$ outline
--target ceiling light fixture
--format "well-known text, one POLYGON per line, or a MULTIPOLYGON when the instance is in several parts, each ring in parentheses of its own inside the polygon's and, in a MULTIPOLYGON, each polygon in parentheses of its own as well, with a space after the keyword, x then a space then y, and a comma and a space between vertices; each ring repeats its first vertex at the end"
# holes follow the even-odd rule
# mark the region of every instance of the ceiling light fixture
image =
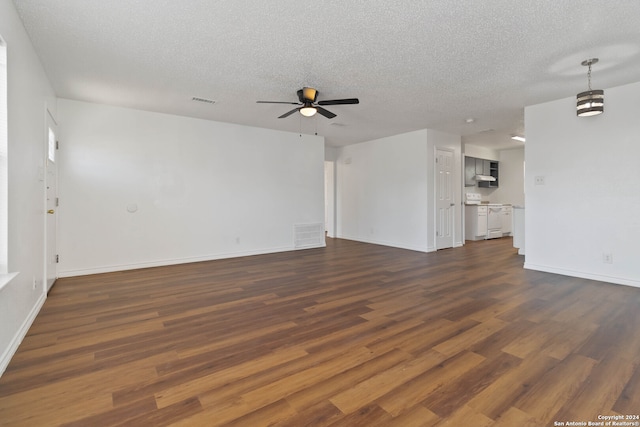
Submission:
POLYGON ((317 110, 310 102, 305 102, 304 106, 299 109, 299 111, 303 116, 307 117, 311 117, 316 114, 317 110))
POLYGON ((511 139, 525 143, 524 142, 526 141, 525 137, 520 136, 516 135, 514 135, 510 137, 512 138, 511 139))
POLYGON ((592 90, 591 85, 591 66, 599 61, 598 57, 586 60, 581 63, 584 66, 588 66, 588 91, 577 94, 577 116, 582 117, 598 115, 604 112, 604 90, 592 90))

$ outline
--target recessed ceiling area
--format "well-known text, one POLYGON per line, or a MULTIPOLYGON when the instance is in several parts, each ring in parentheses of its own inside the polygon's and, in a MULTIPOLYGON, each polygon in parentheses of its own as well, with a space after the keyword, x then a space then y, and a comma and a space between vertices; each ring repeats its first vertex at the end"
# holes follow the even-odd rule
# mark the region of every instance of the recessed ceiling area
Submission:
POLYGON ((340 146, 426 128, 462 135, 465 143, 498 145, 519 144, 509 138, 514 134, 524 135, 523 107, 574 95, 586 89, 584 69, 579 63, 586 58, 598 57, 600 61, 593 71, 593 85, 603 89, 638 81, 640 74, 640 1, 618 0, 614 2, 566 0, 560 2, 520 0, 485 2, 449 0, 389 2, 385 0, 300 2, 295 0, 225 2, 206 0, 144 2, 88 0, 13 0, 58 97, 273 129, 322 135, 330 146, 340 146), (278 120, 287 109, 275 104, 256 104, 258 100, 290 100, 299 88, 308 86, 318 89, 321 99, 359 98, 360 104, 331 107, 341 125, 332 125, 332 119, 294 115, 278 120), (212 103, 193 102, 193 97, 216 101, 212 103))

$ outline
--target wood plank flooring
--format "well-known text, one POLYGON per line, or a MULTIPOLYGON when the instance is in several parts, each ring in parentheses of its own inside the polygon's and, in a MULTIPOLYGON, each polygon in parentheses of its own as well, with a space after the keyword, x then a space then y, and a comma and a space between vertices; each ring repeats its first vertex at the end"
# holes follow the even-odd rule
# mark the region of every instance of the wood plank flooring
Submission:
POLYGON ((331 238, 325 248, 72 278, 59 280, 0 382, 0 426, 448 426, 553 426, 572 421, 597 422, 599 415, 634 415, 640 412, 640 289, 526 270, 507 237, 428 254, 331 238))

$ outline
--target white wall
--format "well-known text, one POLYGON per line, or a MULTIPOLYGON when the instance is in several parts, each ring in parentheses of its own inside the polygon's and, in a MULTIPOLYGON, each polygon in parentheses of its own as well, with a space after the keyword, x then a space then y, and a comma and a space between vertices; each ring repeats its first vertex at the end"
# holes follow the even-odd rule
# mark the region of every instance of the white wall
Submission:
POLYGON ((496 161, 500 160, 499 159, 499 152, 495 150, 485 147, 478 146, 471 144, 464 144, 464 155, 467 156, 496 161))
POLYGON ((433 157, 427 146, 427 130, 423 130, 343 147, 338 150, 337 165, 337 197, 338 237, 355 240, 424 251, 430 250, 428 224, 428 185, 430 181, 428 173, 428 163, 433 157))
POLYGON ((60 99, 58 104, 60 121, 59 134, 61 139, 59 188, 60 198, 59 232, 60 275, 65 276, 288 250, 294 249, 293 224, 324 223, 324 141, 322 137, 297 134, 60 99))
POLYGON ((45 199, 43 170, 45 155, 45 108, 48 103, 55 114, 55 101, 53 91, 28 37, 11 1, 1 1, 0 6, 0 34, 7 44, 8 108, 8 180, 9 184, 8 235, 8 267, 10 272, 19 272, 18 276, 0 291, 0 374, 4 370, 46 298, 44 287, 44 255, 45 235, 44 231, 45 199))
POLYGON ((526 206, 526 268, 577 276, 640 287, 640 271, 638 243, 640 239, 640 196, 638 192, 640 147, 639 139, 640 131, 640 82, 605 90, 605 113, 599 116, 580 118, 575 115, 575 96, 525 108, 525 122, 527 141, 525 148, 526 164, 525 192, 526 206), (613 264, 602 263, 604 252, 613 254, 613 264), (545 185, 534 185, 534 178, 544 177, 545 185))
POLYGON ((338 149, 337 147, 329 146, 325 145, 325 161, 329 161, 333 162, 336 160, 338 153, 338 149))
POLYGON ((499 151, 499 188, 495 189, 491 197, 491 202, 523 206, 525 201, 524 188, 524 147, 520 148, 510 149, 499 151))
MULTIPOLYGON (((337 203, 338 237, 428 252, 435 250, 435 146, 453 149, 457 169, 456 176, 460 176, 460 137, 429 130, 421 130, 339 148, 336 162, 337 174, 337 203)), ((462 245, 461 213, 457 212, 455 221, 456 237, 454 245, 462 245)), ((459 180, 453 185, 459 190, 461 184, 459 180)), ((457 189, 456 196, 460 201, 461 194, 457 189)))

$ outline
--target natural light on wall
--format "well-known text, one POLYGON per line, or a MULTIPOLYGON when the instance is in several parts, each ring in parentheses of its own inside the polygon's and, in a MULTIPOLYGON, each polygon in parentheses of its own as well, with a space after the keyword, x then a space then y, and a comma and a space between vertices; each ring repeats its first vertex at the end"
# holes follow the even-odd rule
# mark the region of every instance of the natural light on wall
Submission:
POLYGON ((0 36, 0 274, 4 274, 8 272, 8 256, 7 252, 8 244, 8 181, 7 166, 8 142, 7 119, 7 65, 6 44, 0 36))

